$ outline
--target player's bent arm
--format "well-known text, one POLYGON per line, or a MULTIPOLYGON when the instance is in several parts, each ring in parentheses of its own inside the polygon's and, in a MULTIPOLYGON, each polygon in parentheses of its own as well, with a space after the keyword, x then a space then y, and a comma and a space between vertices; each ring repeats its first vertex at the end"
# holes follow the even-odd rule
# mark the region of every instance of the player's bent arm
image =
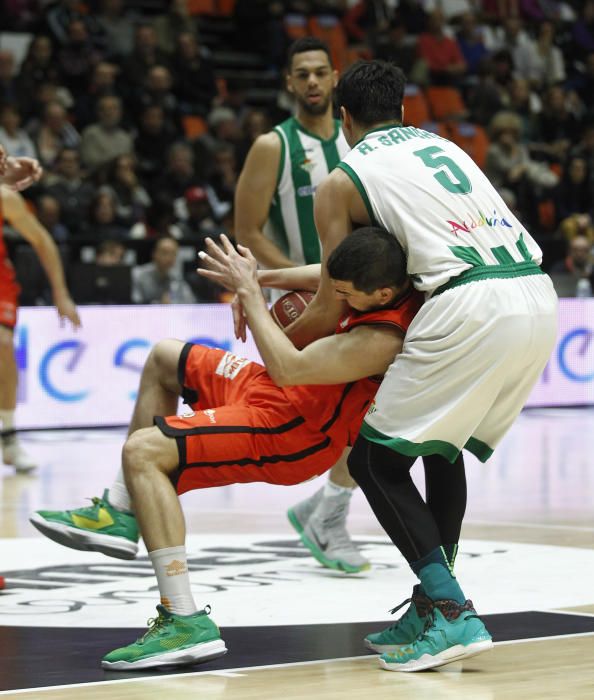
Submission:
POLYGON ((258 280, 261 287, 289 290, 305 290, 315 292, 319 287, 321 271, 321 265, 317 263, 309 265, 271 270, 258 270, 258 280))
POLYGON ((62 264, 56 245, 48 232, 28 209, 22 196, 18 193, 5 186, 1 186, 2 207, 6 218, 9 222, 32 246, 36 252, 49 280, 52 291, 53 300, 61 316, 67 316, 75 326, 80 325, 80 321, 66 285, 62 264))
POLYGON ((335 297, 326 268, 326 263, 330 254, 352 231, 353 227, 349 201, 352 183, 349 177, 342 170, 336 169, 318 186, 314 201, 314 213, 316 225, 322 246, 322 255, 323 261, 319 287, 315 296, 301 316, 288 327, 285 331, 297 347, 304 347, 315 339, 329 335, 334 332, 339 319, 346 310, 346 303, 335 297))
POLYGON ((234 206, 234 229, 237 242, 250 249, 260 265, 270 268, 292 267, 294 263, 262 232, 268 217, 276 186, 281 157, 281 144, 279 136, 274 132, 270 132, 257 138, 249 152, 236 186, 234 206))

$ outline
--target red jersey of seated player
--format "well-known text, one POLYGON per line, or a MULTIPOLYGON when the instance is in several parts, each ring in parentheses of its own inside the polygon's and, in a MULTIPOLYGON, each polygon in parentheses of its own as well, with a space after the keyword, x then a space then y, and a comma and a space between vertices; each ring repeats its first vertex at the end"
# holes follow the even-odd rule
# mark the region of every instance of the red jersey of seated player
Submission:
MULTIPOLYGON (((182 349, 178 371, 183 397, 192 409, 180 416, 156 417, 155 423, 165 435, 176 439, 179 456, 179 472, 176 480, 178 493, 200 488, 258 481, 284 485, 300 483, 321 474, 335 464, 346 446, 354 442, 368 407, 378 389, 381 378, 368 378, 337 385, 306 385, 279 387, 272 381, 263 366, 222 350, 188 344, 182 349)), ((423 301, 423 295, 411 289, 392 308, 368 312, 352 311, 340 321, 335 333, 345 333, 360 325, 382 325, 395 327, 405 333, 423 301)))

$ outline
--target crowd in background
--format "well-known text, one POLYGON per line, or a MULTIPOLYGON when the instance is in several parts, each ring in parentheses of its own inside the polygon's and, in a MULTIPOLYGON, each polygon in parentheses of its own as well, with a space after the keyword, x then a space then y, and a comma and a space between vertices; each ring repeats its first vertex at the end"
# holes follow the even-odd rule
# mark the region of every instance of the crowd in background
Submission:
MULTIPOLYGON (((80 263, 98 266, 133 265, 131 299, 136 302, 220 301, 223 292, 195 275, 196 251, 205 237, 224 231, 233 237, 233 199, 236 180, 253 140, 291 113, 291 102, 283 87, 283 62, 290 40, 308 31, 330 39, 332 55, 339 70, 358 57, 377 57, 397 62, 408 75, 410 97, 438 86, 453 89, 460 99, 458 112, 437 120, 432 113, 418 126, 441 133, 483 133, 487 140, 482 165, 497 189, 545 249, 544 267, 549 271, 592 279, 594 224, 594 0, 341 0, 301 1, 273 0, 126 2, 119 0, 58 1, 6 0, 0 4, 3 21, 0 39, 0 141, 11 155, 35 156, 46 171, 40 184, 25 193, 32 209, 60 246, 68 269, 80 263), (273 87, 271 99, 254 98, 245 83, 220 70, 219 57, 257 56, 261 78, 273 87), (210 14, 225 15, 217 44, 211 52, 203 26, 210 14), (21 56, 10 38, 27 40, 21 56)), ((24 285, 23 303, 45 303, 44 290, 24 285)), ((591 286, 582 285, 579 294, 592 295, 591 286)))

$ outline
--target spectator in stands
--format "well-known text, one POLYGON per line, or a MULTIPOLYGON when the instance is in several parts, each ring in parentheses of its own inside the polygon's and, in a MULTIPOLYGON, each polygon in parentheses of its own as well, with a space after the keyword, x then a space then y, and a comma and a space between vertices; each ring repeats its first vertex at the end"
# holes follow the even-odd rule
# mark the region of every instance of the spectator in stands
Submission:
POLYGON ((67 45, 69 38, 69 27, 72 21, 79 20, 85 24, 86 30, 94 36, 99 34, 100 28, 96 22, 93 14, 82 12, 81 3, 77 0, 59 0, 51 4, 47 9, 45 16, 45 22, 53 39, 60 45, 67 45))
MULTIPOLYGON (((15 66, 14 57, 11 51, 7 50, 0 50, 0 103, 16 103, 19 97, 18 82, 15 76, 15 66)), ((9 149, 8 152, 13 153, 9 149)))
POLYGON ((39 86, 45 83, 57 84, 59 79, 59 73, 50 38, 44 35, 37 35, 32 38, 18 76, 18 83, 20 95, 20 103, 24 110, 28 117, 34 95, 37 94, 39 86))
POLYGON ((573 279, 577 282, 575 289, 575 296, 586 297, 591 297, 593 294, 592 286, 594 278, 594 258, 592 252, 592 241, 584 236, 579 235, 568 241, 568 252, 565 259, 556 263, 552 266, 550 271, 555 283, 555 276, 566 276, 573 279))
POLYGON ((111 59, 115 61, 120 58, 128 55, 133 51, 134 37, 134 31, 133 24, 134 18, 127 9, 123 0, 101 0, 99 12, 96 16, 96 20, 104 34, 105 40, 106 55, 111 59))
POLYGON ((233 204, 238 175, 237 164, 235 149, 231 144, 222 144, 216 148, 213 154, 213 169, 209 181, 217 197, 219 204, 217 208, 217 218, 221 218, 233 204), (221 209, 221 204, 227 203, 228 206, 221 209))
POLYGON ((146 190, 140 182, 136 172, 136 160, 134 154, 125 154, 117 157, 111 164, 106 179, 106 185, 102 188, 109 190, 114 198, 117 220, 129 230, 137 222, 144 219, 146 209, 150 206, 151 200, 146 190))
POLYGON ((36 214, 37 218, 48 231, 52 237, 57 242, 66 242, 70 237, 70 233, 65 225, 61 221, 61 216, 60 205, 57 199, 49 195, 41 195, 36 202, 36 214))
POLYGON ((51 168, 55 162, 60 152, 65 148, 78 148, 80 141, 80 137, 73 125, 69 122, 65 108, 58 101, 52 100, 45 105, 41 122, 33 128, 32 136, 40 162, 45 168, 51 168))
POLYGON ((177 97, 172 90, 173 80, 170 70, 166 66, 156 65, 150 68, 146 75, 143 87, 139 92, 135 102, 134 113, 137 113, 150 105, 157 105, 161 106, 166 121, 171 128, 179 132, 181 130, 180 113, 177 97))
POLYGON ((179 137, 178 132, 171 125, 166 122, 163 109, 160 105, 148 105, 140 114, 138 129, 134 144, 134 148, 138 161, 138 171, 140 176, 150 189, 155 178, 163 172, 166 164, 166 155, 179 137))
POLYGON ((16 157, 23 157, 36 158, 37 156, 33 143, 28 135, 24 130, 20 128, 21 118, 18 108, 15 104, 8 103, 0 107, 0 142, 4 147, 7 152, 16 157))
POLYGON ((95 260, 95 264, 101 266, 125 265, 124 260, 126 249, 122 242, 115 240, 105 240, 100 242, 96 249, 95 260))
POLYGON ((569 241, 579 236, 587 238, 592 246, 594 246, 594 222, 590 213, 575 213, 562 220, 559 227, 559 231, 566 240, 569 241))
POLYGON ((129 237, 129 230, 118 220, 116 210, 116 202, 111 190, 104 188, 100 188, 95 195, 91 203, 88 219, 84 228, 83 233, 89 238, 97 240, 124 240, 129 237))
POLYGON ((426 65, 417 59, 417 38, 407 34, 405 23, 399 17, 395 17, 391 21, 386 31, 378 35, 375 47, 375 57, 398 65, 404 72, 410 82, 425 85, 428 81, 426 65))
POLYGON ((522 21, 516 17, 507 17, 502 26, 498 26, 495 30, 488 47, 495 51, 502 50, 508 50, 512 58, 515 75, 531 78, 534 72, 534 66, 535 46, 533 41, 523 29, 522 21))
POLYGON ((551 85, 563 82, 566 78, 565 63, 563 55, 561 51, 555 44, 555 27, 552 21, 545 21, 540 24, 538 31, 538 36, 531 48, 532 54, 530 63, 531 65, 531 73, 528 77, 534 85, 545 87, 551 85))
POLYGON ((577 58, 584 60, 587 55, 594 52, 594 0, 585 0, 581 8, 581 12, 577 20, 572 27, 572 36, 574 44, 577 48, 577 58))
POLYGON ((120 155, 133 152, 133 142, 130 134, 121 127, 122 114, 122 106, 120 98, 114 95, 101 97, 97 104, 97 122, 86 127, 83 131, 81 145, 81 155, 83 163, 89 170, 94 171, 108 163, 120 155))
POLYGON ((85 86, 84 90, 77 95, 75 106, 75 115, 76 123, 79 129, 83 129, 95 120, 97 112, 97 103, 100 98, 107 95, 119 95, 120 89, 117 80, 119 72, 119 67, 115 64, 104 61, 100 61, 94 67, 89 83, 85 86))
POLYGON ((500 51, 485 60, 479 69, 476 85, 471 87, 466 98, 470 113, 471 121, 487 127, 494 114, 502 110, 509 101, 509 89, 512 73, 513 64, 510 53, 506 51, 500 51))
POLYGON ((195 35, 189 32, 182 32, 177 36, 176 49, 172 59, 172 64, 175 81, 174 91, 178 98, 180 109, 183 114, 193 114, 205 117, 210 111, 213 101, 217 94, 217 88, 214 76, 214 68, 208 50, 202 47, 198 42, 195 35))
POLYGON ((186 142, 176 142, 171 147, 167 155, 167 166, 161 177, 156 180, 152 191, 169 197, 171 201, 182 198, 186 190, 190 187, 201 184, 196 176, 194 168, 194 158, 192 149, 186 142))
POLYGON ((135 31, 134 42, 134 48, 131 54, 125 60, 123 66, 123 74, 129 90, 132 94, 143 84, 147 73, 150 68, 156 65, 168 66, 168 60, 167 56, 158 46, 156 32, 151 24, 144 23, 137 26, 135 31))
POLYGON ((427 13, 424 7, 424 0, 401 0, 398 6, 398 14, 406 27, 408 33, 414 35, 418 35, 423 32, 426 26, 428 17, 427 13))
MULTIPOLYGON (((393 17, 393 11, 385 0, 357 0, 344 14, 342 21, 349 42, 358 44, 365 43, 369 45, 376 56, 378 44, 388 33, 393 17)), ((403 70, 405 68, 399 65, 403 70)))
POLYGON ((71 148, 63 148, 56 161, 53 173, 47 173, 45 192, 56 199, 60 205, 62 221, 73 236, 81 233, 85 217, 81 214, 90 210, 91 202, 95 194, 95 186, 84 179, 80 166, 80 157, 77 149, 71 148))
POLYGON ((572 140, 580 130, 580 121, 571 108, 572 102, 575 95, 565 93, 564 89, 559 85, 553 85, 548 88, 545 94, 543 102, 543 108, 536 121, 536 132, 534 140, 539 142, 538 150, 545 155, 553 162, 564 162, 572 140))
POLYGON ((240 172, 248 152, 255 140, 261 135, 271 130, 271 122, 268 113, 261 109, 257 109, 253 108, 248 111, 242 120, 241 129, 242 137, 238 143, 236 149, 236 168, 240 172))
POLYGON ((173 237, 162 237, 156 240, 153 250, 151 263, 135 267, 132 271, 132 299, 135 303, 150 304, 162 304, 195 303, 196 299, 188 284, 183 278, 177 259, 179 245, 173 237))
POLYGON ((72 94, 78 95, 83 92, 86 88, 95 65, 99 62, 101 57, 89 37, 85 23, 80 19, 72 19, 67 28, 68 34, 67 41, 57 50, 57 61, 59 68, 62 82, 72 94))
POLYGON ((154 21, 154 26, 157 37, 158 45, 160 50, 167 54, 171 54, 175 51, 179 36, 183 33, 189 34, 194 37, 198 37, 198 30, 195 17, 191 16, 189 12, 187 0, 170 0, 167 12, 156 17, 154 21))
POLYGON ((515 113, 502 111, 496 114, 490 123, 490 134, 492 141, 488 149, 485 171, 487 175, 495 187, 505 196, 509 197, 508 192, 512 192, 517 201, 517 206, 522 218, 529 224, 536 226, 537 202, 558 183, 558 178, 546 164, 532 160, 527 147, 520 142, 521 128, 521 120, 515 113))
POLYGON ((180 222, 180 227, 184 239, 191 239, 198 242, 203 242, 206 237, 211 237, 217 233, 220 229, 215 222, 211 205, 209 199, 207 190, 202 187, 196 186, 190 188, 186 191, 184 196, 187 213, 187 217, 184 221, 180 222))
POLYGON ((522 124, 521 136, 520 140, 526 143, 535 140, 537 131, 538 117, 542 109, 542 102, 539 96, 531 87, 530 83, 526 78, 516 77, 511 82, 509 88, 509 100, 508 109, 514 112, 520 117, 522 124))
POLYGON ((484 43, 482 29, 478 26, 476 15, 472 12, 465 12, 460 19, 460 28, 457 34, 457 40, 461 51, 467 66, 467 72, 472 75, 476 75, 480 67, 489 53, 484 43))
POLYGON ((180 227, 176 222, 173 203, 170 197, 165 193, 155 192, 151 205, 147 210, 145 214, 145 220, 135 224, 130 231, 130 239, 154 239, 162 237, 171 237, 179 240, 183 235, 180 227))
POLYGON ((430 82, 436 85, 458 85, 467 68, 465 60, 457 42, 445 33, 444 28, 445 23, 443 12, 439 9, 435 9, 429 16, 426 31, 419 36, 418 45, 418 56, 425 61, 429 70, 430 82))

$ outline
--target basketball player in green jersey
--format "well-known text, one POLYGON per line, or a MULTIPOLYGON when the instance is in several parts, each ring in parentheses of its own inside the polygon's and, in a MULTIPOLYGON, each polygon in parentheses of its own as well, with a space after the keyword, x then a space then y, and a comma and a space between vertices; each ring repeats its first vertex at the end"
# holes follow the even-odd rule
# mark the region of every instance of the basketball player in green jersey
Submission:
MULTIPOLYGON (((296 114, 257 139, 249 152, 237 185, 235 200, 235 235, 238 242, 250 249, 260 265, 268 270, 321 262, 321 249, 313 215, 315 189, 349 151, 338 121, 333 118, 332 97, 338 73, 333 69, 327 45, 314 37, 305 37, 294 42, 288 52, 287 89, 295 98, 296 114)), ((348 449, 331 471, 326 485, 309 498, 289 510, 289 519, 304 543, 319 562, 331 568, 353 573, 369 568, 369 562, 361 555, 350 538, 346 529, 346 517, 351 496, 356 485, 349 475, 346 461, 348 449)))

